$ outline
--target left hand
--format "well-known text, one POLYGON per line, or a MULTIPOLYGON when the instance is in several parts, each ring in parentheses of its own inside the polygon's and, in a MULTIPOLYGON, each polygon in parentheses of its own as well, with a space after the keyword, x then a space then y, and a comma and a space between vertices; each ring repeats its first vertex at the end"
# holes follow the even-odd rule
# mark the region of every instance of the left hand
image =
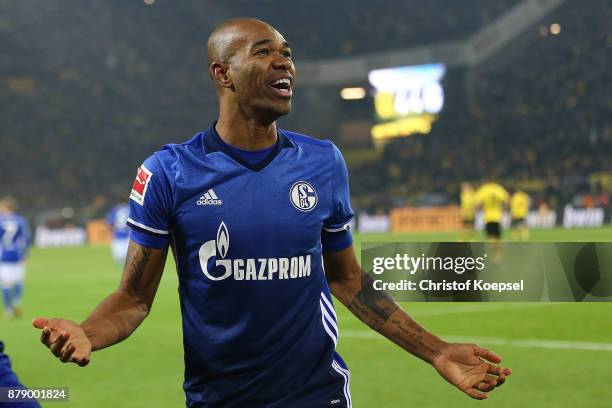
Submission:
POLYGON ((502 385, 505 381, 506 377, 512 373, 511 369, 498 366, 502 359, 496 354, 475 344, 471 344, 455 343, 450 345, 442 350, 440 354, 433 360, 433 365, 440 375, 446 380, 474 399, 482 400, 488 397, 488 392, 502 385))

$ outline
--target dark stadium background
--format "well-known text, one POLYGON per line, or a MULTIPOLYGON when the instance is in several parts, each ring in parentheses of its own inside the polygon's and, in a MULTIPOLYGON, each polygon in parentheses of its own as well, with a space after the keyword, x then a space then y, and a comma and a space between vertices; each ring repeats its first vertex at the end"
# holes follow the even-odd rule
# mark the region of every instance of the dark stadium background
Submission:
MULTIPOLYGON (((277 27, 291 45, 298 76, 291 114, 279 121, 281 127, 335 141, 342 151, 349 167, 352 200, 359 232, 376 231, 374 235, 356 234, 357 243, 369 240, 455 241, 458 231, 438 231, 434 225, 426 232, 397 234, 387 216, 401 208, 429 209, 459 205, 460 182, 492 179, 509 188, 525 190, 532 197, 533 241, 610 241, 612 177, 612 3, 607 0, 379 0, 288 1, 138 0, 0 0, 0 196, 13 195, 35 234, 40 231, 40 246, 75 245, 67 248, 34 248, 29 259, 25 301, 26 319, 0 323, 0 335, 23 381, 32 386, 70 386, 74 406, 175 406, 183 401, 181 386, 182 360, 175 273, 166 273, 152 315, 130 340, 94 356, 95 361, 85 370, 58 364, 39 343, 28 319, 41 314, 81 319, 117 284, 120 274, 105 246, 85 245, 85 228, 119 202, 126 202, 136 171, 142 160, 168 142, 181 142, 211 125, 217 114, 216 98, 208 77, 204 54, 206 38, 218 22, 237 16, 258 17, 277 27), (375 143, 369 133, 376 120, 372 86, 358 71, 426 63, 446 63, 447 71, 442 82, 446 101, 430 132, 375 143), (496 50, 483 58, 470 59, 483 49, 457 54, 457 46, 477 43, 496 50), (361 100, 344 100, 339 94, 344 87, 363 87, 368 95, 361 100), (511 16, 525 26, 498 24, 511 16), (543 221, 542 208, 554 215, 552 223, 543 221), (524 12, 532 7, 547 11, 537 16, 524 12), (369 229, 360 229, 360 220, 370 220, 369 229), (346 70, 325 71, 345 63, 346 70)), ((609 367, 612 362, 612 339, 604 323, 610 311, 607 304, 516 304, 439 305, 417 304, 408 309, 430 329, 461 341, 479 339, 503 355, 517 374, 493 398, 499 406, 610 406, 609 367)), ((341 350, 353 372, 353 392, 356 406, 471 406, 471 401, 443 384, 429 368, 375 337, 339 306, 341 350)))
POLYGON ((169 142, 181 142, 209 126, 217 114, 216 100, 205 70, 204 42, 216 23, 235 16, 256 16, 276 26, 291 43, 299 75, 293 113, 279 121, 285 127, 335 141, 345 154, 350 168, 353 204, 358 211, 387 211, 394 206, 426 202, 433 193, 436 204, 456 202, 460 180, 480 181, 486 174, 508 185, 524 185, 536 200, 544 200, 554 209, 571 202, 580 206, 583 194, 603 195, 601 204, 607 207, 612 186, 609 177, 612 142, 610 80, 611 37, 609 23, 612 11, 609 1, 564 2, 485 61, 473 67, 450 66, 443 84, 447 101, 430 134, 394 140, 380 150, 373 149, 368 131, 375 118, 371 95, 360 101, 343 101, 338 94, 342 86, 368 86, 366 77, 359 83, 300 85, 300 67, 310 62, 359 56, 467 39, 521 2, 514 0, 474 1, 311 1, 289 2, 265 1, 157 1, 149 6, 139 1, 26 1, 0 2, 0 99, 2 106, 0 136, 2 193, 14 195, 25 213, 32 217, 44 210, 69 206, 85 218, 100 215, 118 201, 125 201, 136 169, 145 156, 169 142), (541 35, 540 30, 557 22, 561 27, 560 35, 541 35))

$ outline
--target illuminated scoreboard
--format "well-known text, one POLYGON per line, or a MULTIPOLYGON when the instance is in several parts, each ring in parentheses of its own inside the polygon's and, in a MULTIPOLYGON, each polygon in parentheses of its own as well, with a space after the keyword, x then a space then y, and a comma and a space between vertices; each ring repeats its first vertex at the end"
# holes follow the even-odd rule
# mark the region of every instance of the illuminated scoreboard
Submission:
POLYGON ((396 137, 403 137, 418 133, 423 134, 429 133, 433 123, 442 109, 444 102, 444 93, 441 82, 446 72, 446 66, 442 64, 426 64, 411 66, 374 70, 369 73, 369 82, 374 88, 374 97, 377 122, 371 129, 371 135, 376 140, 383 140, 396 137))

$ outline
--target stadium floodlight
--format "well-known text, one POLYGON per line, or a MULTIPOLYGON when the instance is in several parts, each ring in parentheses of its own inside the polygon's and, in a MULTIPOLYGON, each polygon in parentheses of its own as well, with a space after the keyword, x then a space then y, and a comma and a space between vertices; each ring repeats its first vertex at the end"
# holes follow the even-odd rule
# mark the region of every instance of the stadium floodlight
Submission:
POLYGON ((363 99, 366 95, 366 91, 364 88, 360 87, 346 87, 348 88, 344 88, 340 91, 340 95, 342 99, 347 100, 356 100, 363 99))
POLYGON ((556 35, 560 34, 561 30, 561 27, 559 23, 552 23, 550 26, 550 32, 552 35, 556 35))

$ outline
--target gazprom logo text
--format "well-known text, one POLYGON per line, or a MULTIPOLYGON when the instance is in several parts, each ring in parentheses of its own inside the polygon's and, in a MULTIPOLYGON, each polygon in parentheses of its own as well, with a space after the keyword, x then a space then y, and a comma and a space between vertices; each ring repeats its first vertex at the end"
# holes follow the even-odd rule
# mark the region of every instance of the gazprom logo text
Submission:
POLYGON ((283 258, 238 258, 232 259, 227 257, 229 251, 230 239, 229 232, 226 224, 222 221, 218 229, 215 240, 206 241, 200 248, 199 253, 200 266, 204 275, 212 281, 219 281, 231 277, 237 280, 262 280, 293 279, 311 276, 311 255, 305 255, 283 258))

